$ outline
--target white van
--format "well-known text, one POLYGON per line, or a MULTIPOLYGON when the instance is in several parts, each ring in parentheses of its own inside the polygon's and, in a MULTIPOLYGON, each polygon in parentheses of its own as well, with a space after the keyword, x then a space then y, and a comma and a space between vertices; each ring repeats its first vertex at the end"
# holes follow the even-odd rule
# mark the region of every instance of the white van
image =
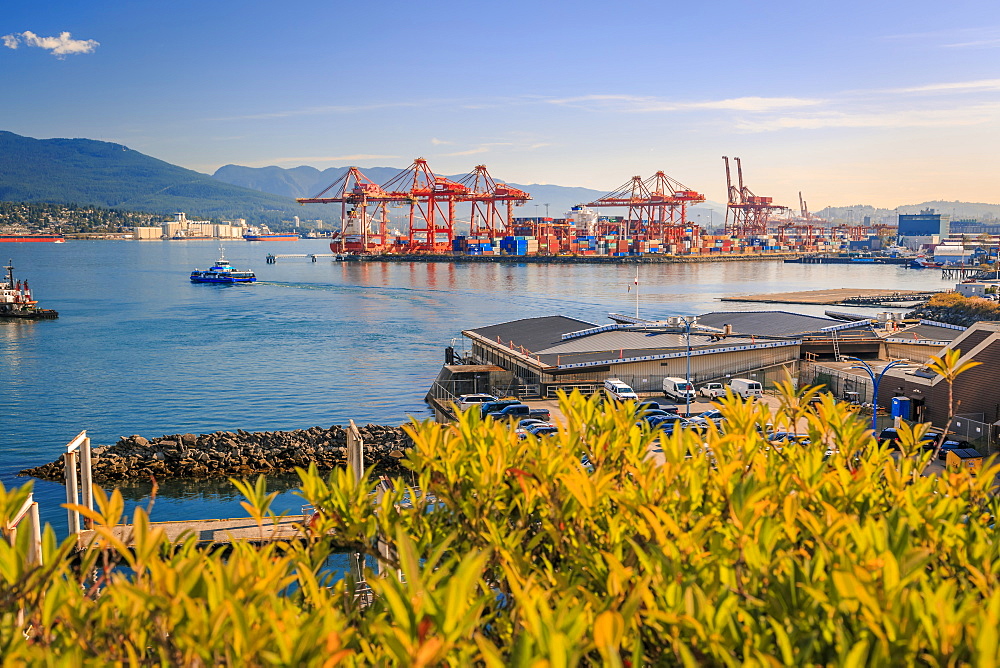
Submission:
POLYGON ((758 397, 763 395, 763 389, 761 383, 750 379, 742 378, 732 378, 729 384, 729 389, 736 395, 745 399, 758 397))
POLYGON ((632 388, 617 378, 606 379, 604 383, 605 392, 611 397, 620 401, 631 400, 637 400, 638 396, 632 388))
POLYGON ((682 378, 672 377, 668 377, 663 380, 662 386, 665 396, 675 401, 695 400, 695 390, 691 383, 682 378))

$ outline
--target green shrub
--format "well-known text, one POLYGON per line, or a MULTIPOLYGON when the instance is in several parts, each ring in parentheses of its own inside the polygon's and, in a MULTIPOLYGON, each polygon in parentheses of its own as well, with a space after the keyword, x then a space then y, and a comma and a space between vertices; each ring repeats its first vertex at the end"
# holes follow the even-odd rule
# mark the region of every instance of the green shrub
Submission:
MULTIPOLYGON (((729 402, 725 432, 661 434, 636 425, 629 406, 606 414, 596 401, 574 396, 561 403, 566 423, 554 437, 518 439, 507 426, 466 413, 456 425, 413 424, 414 448, 406 460, 421 491, 399 479, 375 504, 370 481, 336 470, 326 478, 303 470, 301 495, 320 511, 300 529, 302 540, 227 549, 197 547, 193 537, 174 549, 138 510, 132 551, 112 535, 123 505, 119 494, 99 498, 94 542, 73 561, 71 540, 59 546, 47 529, 44 567, 29 566, 24 531, 12 547, 0 541, 0 656, 13 665, 50 663, 294 664, 521 665, 996 665, 1000 622, 1000 582, 993 464, 977 476, 958 470, 923 478, 929 455, 914 445, 921 432, 904 429, 901 458, 876 446, 864 422, 826 398, 815 408, 785 387, 773 415, 764 404, 729 402), (348 549, 377 557, 379 534, 393 546, 385 561, 390 577, 367 577, 376 597, 368 608, 356 604, 351 578, 330 582, 321 569, 331 551, 348 549), (812 444, 774 447, 759 436, 758 424, 791 425, 806 419, 812 444)), ((263 525, 269 520, 265 487, 240 485, 263 525)), ((0 513, 11 513, 22 490, 0 490, 0 513)))

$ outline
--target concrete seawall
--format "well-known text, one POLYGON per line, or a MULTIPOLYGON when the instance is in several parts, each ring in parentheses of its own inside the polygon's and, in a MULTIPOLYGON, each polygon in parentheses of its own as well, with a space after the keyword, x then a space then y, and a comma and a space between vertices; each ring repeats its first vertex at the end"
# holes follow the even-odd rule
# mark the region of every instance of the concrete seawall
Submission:
POLYGON ((678 264, 712 262, 751 261, 770 261, 790 259, 800 257, 805 253, 790 253, 750 254, 726 254, 687 256, 659 255, 651 254, 640 256, 585 256, 581 255, 533 256, 512 256, 427 255, 421 254, 398 255, 393 254, 362 256, 345 256, 345 259, 373 262, 442 262, 465 263, 522 263, 545 264, 678 264))
MULTIPOLYGON (((149 439, 136 435, 121 438, 115 445, 94 448, 92 460, 93 480, 101 482, 150 478, 240 477, 262 473, 292 472, 296 467, 307 467, 314 462, 321 471, 345 465, 347 457, 347 434, 344 428, 335 425, 327 429, 322 427, 284 432, 269 432, 223 431, 200 435, 178 434, 149 439)), ((411 444, 401 427, 369 425, 358 428, 365 447, 365 464, 381 472, 400 471, 399 460, 411 444)), ((62 458, 54 462, 23 470, 18 474, 62 482, 64 474, 62 458)))

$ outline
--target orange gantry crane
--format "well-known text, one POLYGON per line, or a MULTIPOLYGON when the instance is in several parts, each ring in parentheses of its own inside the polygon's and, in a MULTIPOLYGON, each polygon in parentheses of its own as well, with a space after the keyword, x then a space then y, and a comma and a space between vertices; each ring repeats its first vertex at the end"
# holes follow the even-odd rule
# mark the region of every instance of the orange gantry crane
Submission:
MULTIPOLYGON (((635 176, 620 187, 601 198, 586 205, 597 208, 604 207, 625 207, 629 210, 619 231, 624 235, 643 235, 669 243, 678 243, 687 227, 686 205, 705 202, 705 196, 691 189, 668 176, 663 171, 659 171, 644 181, 641 176, 635 176)), ((697 234, 697 230, 692 228, 692 234, 697 234)))
POLYGON ((436 253, 450 251, 454 233, 456 203, 469 194, 469 188, 433 173, 424 158, 416 158, 412 164, 381 186, 393 196, 410 201, 407 251, 417 253, 436 253))
POLYGON ((531 199, 528 193, 493 179, 483 164, 456 182, 434 174, 424 158, 416 158, 412 164, 381 185, 377 185, 353 167, 315 197, 296 199, 301 203, 340 203, 342 226, 330 248, 336 251, 358 253, 384 252, 392 247, 388 232, 388 205, 409 207, 407 240, 403 251, 411 253, 438 253, 450 251, 455 235, 456 205, 470 202, 472 209, 471 222, 472 234, 494 236, 510 225, 513 219, 512 207, 531 199), (499 203, 506 203, 506 216, 500 214, 499 203), (377 233, 371 229, 376 222, 378 226, 377 233))
POLYGON ((754 235, 767 233, 767 225, 770 217, 773 213, 784 211, 786 207, 774 204, 771 197, 756 196, 748 187, 744 185, 740 157, 733 158, 736 164, 738 181, 734 184, 731 178, 729 157, 723 156, 725 162, 728 199, 725 232, 734 237, 743 238, 754 235))
POLYGON ((472 207, 470 222, 470 236, 493 238, 513 224, 513 206, 525 204, 532 197, 526 192, 503 183, 495 181, 488 171, 485 165, 477 165, 472 172, 458 179, 458 183, 467 188, 468 192, 461 201, 470 202, 472 207), (506 204, 506 212, 502 216, 499 207, 500 202, 506 204))
POLYGON ((386 205, 401 201, 394 197, 362 174, 358 168, 352 166, 341 177, 314 197, 296 199, 301 204, 316 203, 320 204, 335 203, 341 204, 341 229, 334 231, 331 249, 340 252, 378 252, 384 250, 389 244, 386 205), (373 232, 372 227, 376 221, 378 226, 378 232, 373 232), (374 206, 373 212, 369 213, 369 206, 374 206))

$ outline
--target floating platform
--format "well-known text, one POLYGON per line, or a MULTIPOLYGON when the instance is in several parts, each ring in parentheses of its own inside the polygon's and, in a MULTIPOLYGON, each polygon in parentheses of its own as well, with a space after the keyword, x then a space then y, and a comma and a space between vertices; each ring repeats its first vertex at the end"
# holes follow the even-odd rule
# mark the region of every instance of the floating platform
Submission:
POLYGON ((863 306, 879 306, 902 303, 913 303, 925 301, 938 292, 878 289, 836 288, 832 289, 725 297, 720 301, 762 303, 820 305, 863 306))
MULTIPOLYGON (((150 529, 164 531, 170 543, 178 543, 193 533, 199 544, 228 544, 236 542, 267 542, 296 539, 303 535, 298 528, 310 519, 308 515, 284 515, 274 522, 266 517, 261 528, 253 518, 188 520, 161 522, 150 522, 150 529)), ((133 547, 133 526, 129 524, 122 524, 114 527, 113 531, 116 538, 129 547, 133 547)), ((95 536, 94 530, 85 530, 78 533, 78 545, 82 548, 91 542, 95 536)))

